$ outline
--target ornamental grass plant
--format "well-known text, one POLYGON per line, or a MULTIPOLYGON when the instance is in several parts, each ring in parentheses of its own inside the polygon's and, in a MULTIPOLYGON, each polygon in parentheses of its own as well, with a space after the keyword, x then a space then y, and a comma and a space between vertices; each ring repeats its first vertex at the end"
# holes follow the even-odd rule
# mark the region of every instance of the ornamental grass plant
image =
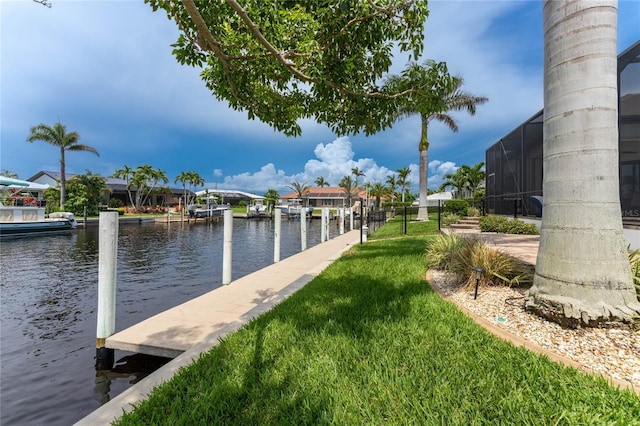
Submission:
POLYGON ((502 251, 491 248, 484 242, 475 238, 466 238, 456 234, 450 235, 438 235, 427 247, 426 255, 429 268, 444 270, 454 273, 460 282, 469 285, 475 285, 476 280, 473 271, 473 267, 482 267, 486 272, 480 281, 480 285, 505 285, 514 286, 532 284, 534 271, 532 267, 521 262, 512 256, 502 251))

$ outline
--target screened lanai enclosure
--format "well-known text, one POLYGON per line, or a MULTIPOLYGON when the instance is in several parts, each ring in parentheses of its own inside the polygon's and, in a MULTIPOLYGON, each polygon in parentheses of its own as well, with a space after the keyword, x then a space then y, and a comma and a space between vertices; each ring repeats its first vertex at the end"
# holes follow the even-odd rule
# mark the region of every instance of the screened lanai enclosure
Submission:
MULTIPOLYGON (((511 215, 534 216, 539 215, 540 210, 535 200, 535 196, 543 196, 543 123, 544 111, 541 110, 486 150, 486 191, 485 208, 488 213, 511 215)), ((618 55, 619 133, 619 149, 620 197, 623 220, 627 223, 640 223, 640 40, 618 55)))

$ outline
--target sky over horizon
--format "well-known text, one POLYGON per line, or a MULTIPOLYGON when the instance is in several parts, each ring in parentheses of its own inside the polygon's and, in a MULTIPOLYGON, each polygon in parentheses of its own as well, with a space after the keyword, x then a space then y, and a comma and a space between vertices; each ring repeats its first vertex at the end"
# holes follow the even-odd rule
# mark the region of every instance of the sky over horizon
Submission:
MULTIPOLYGON (((81 135, 80 142, 98 149, 101 157, 85 152, 67 152, 67 173, 92 172, 106 177, 126 164, 134 168, 145 163, 165 171, 171 184, 181 171, 197 171, 211 188, 238 189, 262 194, 270 187, 284 193, 293 181, 312 183, 321 175, 334 186, 356 166, 365 173, 364 182, 384 182, 389 174, 408 165, 412 170, 413 191, 417 193, 420 125, 418 116, 397 122, 392 129, 368 137, 362 134, 341 136, 310 120, 301 121, 302 137, 287 137, 216 100, 199 77, 199 69, 179 65, 170 51, 179 34, 176 24, 141 1, 54 1, 51 9, 29 0, 0 0, 0 167, 26 179, 43 170, 59 171, 59 150, 44 142, 26 143, 30 127, 41 123, 52 125, 58 120, 81 135)), ((429 188, 437 188, 445 175, 463 164, 472 165, 484 160, 485 150, 543 107, 542 1, 429 1, 430 16, 425 24, 425 48, 422 59, 446 60, 450 73, 464 77, 464 90, 490 99, 474 115, 455 113, 460 131, 456 134, 435 121, 429 127, 429 188)), ((623 0, 619 1, 618 54, 640 39, 640 1, 623 0)), ((390 72, 399 74, 405 66, 404 58, 397 57, 390 72)))

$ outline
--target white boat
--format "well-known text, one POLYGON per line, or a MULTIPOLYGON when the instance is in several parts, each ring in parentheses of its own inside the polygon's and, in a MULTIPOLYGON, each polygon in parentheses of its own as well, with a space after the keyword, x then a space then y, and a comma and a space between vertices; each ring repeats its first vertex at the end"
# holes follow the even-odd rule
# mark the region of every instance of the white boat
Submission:
POLYGON ((247 217, 250 218, 269 217, 271 214, 271 210, 269 206, 265 205, 263 199, 254 199, 251 205, 247 206, 247 217))
POLYGON ((52 213, 46 218, 42 194, 48 186, 26 181, 0 176, 0 237, 6 237, 69 231, 77 227, 77 222, 73 213, 63 212, 52 213))
POLYGON ((290 217, 300 217, 303 210, 304 210, 308 219, 310 219, 315 208, 310 206, 306 207, 302 206, 300 199, 291 199, 289 204, 285 206, 277 206, 283 213, 290 217))
POLYGON ((231 207, 228 205, 220 205, 214 202, 207 205, 191 205, 187 206, 189 218, 204 218, 222 216, 224 211, 229 209, 231 207))

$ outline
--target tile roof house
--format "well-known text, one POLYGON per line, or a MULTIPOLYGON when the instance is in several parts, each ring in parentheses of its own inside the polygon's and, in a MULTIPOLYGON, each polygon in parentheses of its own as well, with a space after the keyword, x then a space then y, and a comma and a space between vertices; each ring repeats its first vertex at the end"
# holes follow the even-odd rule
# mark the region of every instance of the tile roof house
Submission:
MULTIPOLYGON (((336 208, 345 206, 347 202, 347 197, 343 187, 312 187, 307 190, 303 199, 303 204, 317 208, 327 207, 332 208, 336 208)), ((361 189, 362 190, 354 191, 354 195, 352 195, 352 207, 359 207, 360 203, 360 199, 365 200, 367 195, 366 191, 361 189)), ((290 192, 280 197, 284 204, 288 204, 293 200, 299 200, 297 192, 290 192)), ((346 207, 351 207, 347 205, 346 207)))
MULTIPOLYGON (((122 200, 125 206, 129 204, 126 181, 122 179, 110 177, 105 177, 105 184, 109 190, 104 195, 103 204, 108 204, 110 199, 116 198, 122 200)), ((57 186, 61 176, 61 172, 45 171, 41 171, 26 180, 42 184, 47 184, 54 187, 57 186)), ((166 200, 168 205, 178 204, 178 200, 183 194, 183 187, 169 187, 171 194, 170 198, 166 200)), ((151 203, 160 205, 165 204, 164 196, 158 195, 151 203)), ((65 173, 67 181, 78 174, 65 173)), ((187 189, 187 196, 193 195, 192 191, 187 189)))

